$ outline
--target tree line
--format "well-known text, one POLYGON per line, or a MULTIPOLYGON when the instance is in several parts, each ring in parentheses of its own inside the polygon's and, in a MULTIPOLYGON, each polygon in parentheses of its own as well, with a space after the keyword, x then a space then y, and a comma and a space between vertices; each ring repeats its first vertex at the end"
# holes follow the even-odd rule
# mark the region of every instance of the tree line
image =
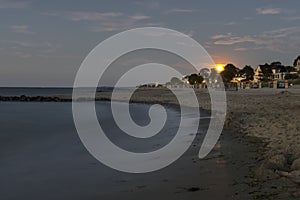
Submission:
MULTIPOLYGON (((249 81, 254 79, 254 70, 251 66, 247 65, 244 68, 240 69, 235 66, 232 64, 227 64, 224 68, 224 72, 223 70, 220 74, 224 82, 230 82, 235 77, 239 77, 237 76, 244 77, 243 80, 244 81, 249 81)), ((184 79, 187 79, 190 85, 197 85, 201 84, 204 80, 204 78, 199 74, 192 74, 184 77, 184 79)), ((173 79, 172 77, 171 82, 176 84, 179 80, 173 79)), ((211 76, 213 76, 212 74, 216 73, 214 70, 211 72, 211 76)))
MULTIPOLYGON (((246 65, 241 69, 237 67, 232 64, 227 64, 224 68, 224 69, 220 74, 223 80, 223 82, 227 83, 232 81, 235 77, 237 77, 241 78, 241 82, 245 82, 254 80, 255 72, 253 68, 249 65, 246 65)), ((276 71, 283 72, 296 72, 296 69, 297 61, 300 60, 300 54, 294 61, 293 66, 283 66, 281 62, 278 61, 270 63, 271 64, 266 63, 263 65, 259 65, 261 71, 258 75, 260 80, 263 81, 268 81, 270 78, 273 72, 272 71, 274 68, 276 71)), ((183 78, 187 80, 190 85, 199 85, 204 82, 204 78, 199 74, 193 73, 195 74, 188 75, 183 78)), ((296 74, 292 74, 288 73, 285 75, 285 79, 297 79, 300 77, 296 74)), ((176 85, 182 83, 182 80, 179 79, 175 77, 173 77, 170 82, 171 84, 176 85)), ((213 69, 212 74, 216 73, 213 69)))

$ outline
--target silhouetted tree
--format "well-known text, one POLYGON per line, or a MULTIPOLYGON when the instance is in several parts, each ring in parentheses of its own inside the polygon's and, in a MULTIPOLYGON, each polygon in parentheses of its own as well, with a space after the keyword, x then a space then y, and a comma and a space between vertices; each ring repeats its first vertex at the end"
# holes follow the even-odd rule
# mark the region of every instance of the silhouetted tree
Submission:
POLYGON ((300 54, 294 61, 293 66, 296 67, 297 66, 297 62, 300 58, 300 54))
POLYGON ((287 66, 285 67, 287 72, 296 72, 296 68, 291 66, 287 66))
POLYGON ((245 78, 245 81, 253 80, 254 78, 254 74, 255 74, 254 70, 251 66, 247 65, 241 70, 240 69, 239 75, 241 76, 245 76, 246 80, 245 78))
POLYGON ((268 81, 270 76, 271 76, 272 72, 272 66, 267 63, 263 65, 260 65, 261 71, 260 80, 264 81, 268 81))
POLYGON ((269 65, 274 66, 282 66, 282 63, 278 61, 274 62, 273 62, 269 65))
POLYGON ((221 72, 221 76, 222 76, 224 82, 229 82, 238 74, 239 70, 239 69, 232 64, 227 64, 225 67, 223 72, 221 72))
POLYGON ((294 79, 298 79, 300 77, 296 74, 287 74, 285 77, 286 80, 294 79))
POLYGON ((202 83, 204 79, 203 78, 201 75, 197 74, 192 74, 185 77, 188 79, 189 84, 194 85, 198 85, 202 83))
POLYGON ((172 77, 170 81, 171 84, 174 85, 181 84, 182 82, 179 78, 175 77, 172 77))

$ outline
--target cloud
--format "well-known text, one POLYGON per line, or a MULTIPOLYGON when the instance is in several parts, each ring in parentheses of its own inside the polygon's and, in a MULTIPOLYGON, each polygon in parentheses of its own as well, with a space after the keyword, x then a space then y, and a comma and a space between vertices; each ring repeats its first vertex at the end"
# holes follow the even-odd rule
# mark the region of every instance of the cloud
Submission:
POLYGON ((270 31, 266 31, 261 34, 262 37, 265 38, 273 39, 276 38, 283 38, 288 37, 288 36, 293 34, 300 33, 300 27, 298 26, 292 26, 294 27, 289 27, 278 29, 277 29, 270 31))
POLYGON ((233 45, 235 51, 242 51, 246 50, 245 47, 241 47, 241 45, 247 45, 247 49, 264 49, 276 52, 287 52, 298 51, 298 47, 300 46, 300 40, 297 40, 297 36, 299 39, 300 26, 292 26, 294 27, 289 27, 278 29, 263 32, 257 35, 252 35, 240 36, 234 35, 231 33, 216 35, 211 37, 213 44, 218 45, 225 45, 229 46, 233 45), (238 47, 234 47, 234 46, 239 45, 238 47))
POLYGON ((28 2, 18 2, 8 1, 4 1, 0 0, 0 9, 23 9, 28 8, 30 7, 30 3, 28 2))
POLYGON ((124 13, 116 12, 107 12, 103 13, 97 12, 82 12, 72 11, 69 11, 65 12, 54 12, 42 13, 45 15, 57 17, 61 17, 68 20, 75 21, 88 21, 92 23, 93 23, 90 27, 90 31, 95 32, 101 32, 120 31, 125 30, 136 27, 142 25, 146 25, 148 24, 144 21, 151 19, 151 17, 146 15, 139 14, 135 15, 125 15, 124 13))
POLYGON ((233 51, 247 51, 248 49, 249 48, 242 47, 238 47, 233 49, 235 50, 233 51))
POLYGON ((148 27, 164 27, 167 26, 162 24, 164 23, 154 23, 151 22, 143 24, 148 27))
POLYGON ((109 22, 105 22, 98 25, 97 25, 90 27, 90 31, 95 32, 107 32, 116 31, 125 30, 129 29, 134 28, 134 25, 130 23, 125 23, 109 22))
POLYGON ((249 36, 245 36, 241 37, 238 36, 234 37, 227 38, 223 40, 218 40, 214 42, 214 44, 221 45, 230 45, 242 43, 251 42, 255 42, 255 38, 254 40, 253 38, 249 36))
POLYGON ((284 39, 293 34, 297 34, 300 33, 300 27, 296 26, 292 26, 294 27, 289 27, 262 32, 262 33, 258 35, 249 36, 235 36, 231 33, 215 35, 210 38, 214 40, 214 44, 223 45, 231 45, 240 43, 251 42, 256 44, 260 44, 265 42, 264 41, 281 38, 284 39))
POLYGON ((43 13, 44 15, 53 16, 62 17, 69 20, 74 21, 97 21, 106 20, 110 18, 113 18, 123 16, 123 13, 117 12, 108 12, 104 13, 94 12, 81 12, 67 11, 65 12, 51 12, 43 13))
POLYGON ((13 46, 14 49, 25 50, 35 50, 39 52, 48 53, 55 52, 56 50, 61 48, 63 46, 60 44, 56 44, 46 41, 37 42, 33 42, 15 41, 9 41, 13 46))
POLYGON ((178 8, 175 8, 165 11, 166 14, 175 13, 189 13, 196 12, 196 10, 192 9, 186 9, 178 8))
POLYGON ((259 39, 256 43, 256 49, 265 49, 276 52, 285 53, 290 52, 294 52, 299 50, 300 42, 299 38, 297 41, 297 36, 299 36, 300 31, 300 27, 295 26, 293 27, 288 27, 264 32, 258 36, 260 38, 259 39))
POLYGON ((223 34, 215 35, 211 37, 211 39, 215 39, 215 40, 224 38, 228 38, 233 34, 229 33, 225 34, 227 35, 223 34))
POLYGON ((25 25, 13 25, 9 28, 11 28, 13 32, 27 34, 33 34, 35 33, 29 30, 29 26, 25 25))
POLYGON ((110 20, 104 20, 98 24, 97 25, 93 25, 90 29, 90 31, 95 32, 102 32, 121 31, 126 30, 141 26, 152 26, 156 23, 142 23, 141 21, 148 19, 150 19, 151 18, 147 16, 143 16, 139 15, 141 16, 129 16, 121 18, 110 20))
POLYGON ((223 34, 212 36, 211 39, 215 40, 214 43, 214 44, 219 45, 230 45, 242 43, 249 42, 253 42, 256 40, 250 36, 241 36, 243 37, 238 36, 234 36, 230 33, 226 33, 228 34, 223 34))
POLYGON ((150 19, 151 17, 150 16, 142 15, 133 15, 135 16, 130 16, 131 19, 136 20, 141 20, 150 19))
POLYGON ((195 35, 195 31, 191 30, 183 33, 190 37, 193 37, 195 35))
POLYGON ((236 22, 233 21, 225 23, 225 25, 229 26, 236 25, 238 23, 236 22))
POLYGON ((257 8, 256 10, 257 14, 262 15, 273 15, 282 13, 282 10, 279 8, 257 8))
POLYGON ((53 43, 48 41, 18 41, 4 40, 0 40, 0 44, 5 52, 9 54, 14 55, 20 58, 25 58, 36 57, 40 55, 44 55, 48 57, 50 57, 58 53, 58 50, 62 48, 62 45, 57 43, 53 43))

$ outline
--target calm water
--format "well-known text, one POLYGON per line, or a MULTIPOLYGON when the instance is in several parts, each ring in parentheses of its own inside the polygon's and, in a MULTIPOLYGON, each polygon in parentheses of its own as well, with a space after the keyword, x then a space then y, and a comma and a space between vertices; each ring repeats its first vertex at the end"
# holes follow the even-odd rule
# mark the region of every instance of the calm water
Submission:
MULTIPOLYGON (((72 94, 72 88, 33 88, 11 87, 0 87, 0 96, 18 96, 22 95, 31 96, 44 96, 58 94, 72 94)), ((98 89, 97 87, 97 92, 110 92, 114 89, 111 87, 99 87, 98 89)), ((89 92, 93 90, 86 88, 82 91, 87 92, 89 92)), ((118 90, 126 90, 129 88, 118 88, 118 90)))
MULTIPOLYGON (((178 161, 163 169, 155 172, 144 174, 129 174, 116 171, 102 164, 91 156, 80 141, 75 128, 72 116, 71 103, 37 102, 0 102, 0 199, 10 200, 29 199, 54 199, 69 200, 131 199, 199 199, 199 195, 203 199, 219 198, 226 199, 232 190, 228 187, 230 180, 226 166, 216 165, 216 161, 211 159, 198 162, 197 156, 202 137, 205 133, 210 119, 203 119, 199 129, 199 133, 190 149, 178 161), (187 190, 194 187, 210 188, 191 193, 187 190)), ((160 148, 167 144, 173 137, 178 127, 181 113, 172 108, 167 108, 168 120, 161 132, 149 139, 137 139, 124 134, 115 124, 110 111, 110 104, 106 102, 96 102, 96 109, 99 121, 111 141, 122 148, 135 152, 149 152, 160 148)), ((130 104, 130 110, 133 120, 140 125, 147 125, 150 121, 148 114, 149 105, 139 104, 130 104)), ((218 152, 212 151, 212 157, 218 152)))
POLYGON ((22 95, 31 96, 43 96, 57 94, 71 94, 72 92, 72 88, 29 88, 11 87, 1 87, 0 90, 0 96, 18 96, 22 95))
MULTIPOLYGON (((123 196, 122 191, 148 183, 153 185, 153 177, 149 177, 149 175, 141 176, 130 175, 113 170, 103 165, 92 157, 83 146, 77 134, 73 121, 71 107, 71 103, 7 102, 0 102, 0 186, 1 199, 98 199, 102 197, 111 198, 115 195, 123 196), (134 180, 134 184, 123 184, 127 179, 134 180)), ((167 123, 162 132, 148 141, 141 144, 139 139, 135 139, 124 134, 115 126, 110 111, 109 103, 98 102, 96 105, 97 114, 109 138, 118 145, 126 149, 138 152, 145 152, 154 150, 168 143, 172 138, 179 121, 180 113, 172 109, 167 109, 168 119, 167 123)), ((136 123, 141 125, 149 123, 149 119, 147 113, 150 105, 135 104, 131 104, 131 114, 136 123)), ((154 177, 161 179, 164 178, 157 173, 154 177)))

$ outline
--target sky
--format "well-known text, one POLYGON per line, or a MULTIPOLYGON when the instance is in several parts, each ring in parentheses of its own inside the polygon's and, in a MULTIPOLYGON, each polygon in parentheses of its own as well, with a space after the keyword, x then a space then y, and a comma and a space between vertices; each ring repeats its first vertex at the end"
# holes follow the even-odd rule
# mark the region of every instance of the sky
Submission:
POLYGON ((213 0, 170 0, 158 1, 146 0, 142 1, 136 0, 84 0, 80 1, 72 0, 54 0, 50 1, 38 0, 23 1, 19 0, 0 0, 0 86, 72 86, 76 73, 85 57, 98 43, 115 34, 129 29, 143 27, 162 27, 177 30, 190 36, 202 45, 212 57, 216 63, 232 63, 240 68, 250 64, 254 69, 259 64, 276 61, 280 61, 286 65, 292 65, 294 60, 300 53, 300 0, 254 0, 250 1, 234 0, 219 1, 213 0))

